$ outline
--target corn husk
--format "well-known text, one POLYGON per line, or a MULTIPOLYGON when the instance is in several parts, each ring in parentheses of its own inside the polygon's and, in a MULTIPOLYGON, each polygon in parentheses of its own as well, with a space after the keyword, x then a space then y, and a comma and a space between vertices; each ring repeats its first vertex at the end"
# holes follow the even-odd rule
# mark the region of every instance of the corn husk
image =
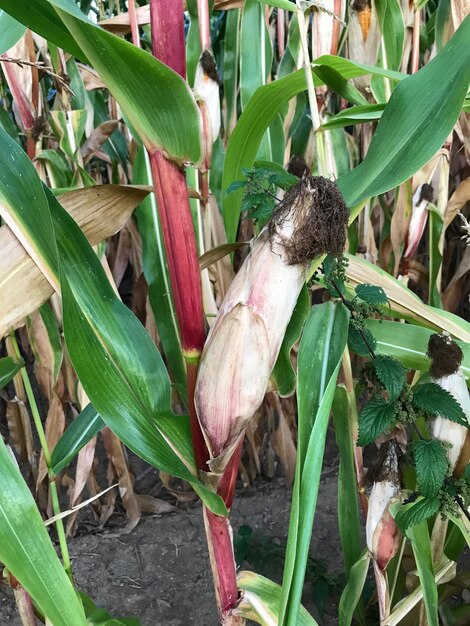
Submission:
POLYGON ((209 468, 213 473, 222 474, 246 427, 263 400, 272 370, 277 358, 286 329, 305 279, 309 260, 325 252, 339 253, 344 245, 346 228, 347 209, 335 184, 320 177, 303 179, 288 191, 278 210, 254 243, 251 251, 229 288, 219 310, 218 316, 205 345, 200 364, 195 392, 195 406, 210 455, 209 468))
POLYGON ((389 510, 390 503, 398 497, 400 491, 399 468, 399 445, 395 439, 382 444, 381 451, 383 458, 375 472, 376 476, 369 499, 368 511, 366 525, 366 537, 367 545, 378 567, 383 571, 399 547, 400 537, 397 525, 389 510))

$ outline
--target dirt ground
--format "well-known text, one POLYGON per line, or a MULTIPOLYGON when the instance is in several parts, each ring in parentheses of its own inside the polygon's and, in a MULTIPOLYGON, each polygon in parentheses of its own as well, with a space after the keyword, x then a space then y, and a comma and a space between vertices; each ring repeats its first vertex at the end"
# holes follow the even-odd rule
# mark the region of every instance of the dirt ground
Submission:
MULTIPOLYGON (((200 504, 159 516, 145 516, 129 535, 116 535, 115 529, 105 528, 98 532, 90 531, 71 540, 70 545, 74 574, 79 588, 95 600, 96 604, 107 609, 115 616, 139 617, 143 626, 217 626, 216 607, 210 572, 200 504)), ((252 569, 280 583, 282 578, 282 563, 289 520, 290 492, 283 478, 279 477, 239 491, 232 510, 232 517, 238 561, 245 568, 252 569)), ((342 557, 336 520, 337 472, 337 458, 330 454, 332 460, 325 463, 319 496, 304 598, 305 606, 326 626, 336 626, 338 592, 336 577, 342 570, 342 557), (320 619, 313 602, 314 596, 320 605, 324 603, 324 619, 320 619)), ((0 586, 0 625, 21 626, 9 590, 0 586)))

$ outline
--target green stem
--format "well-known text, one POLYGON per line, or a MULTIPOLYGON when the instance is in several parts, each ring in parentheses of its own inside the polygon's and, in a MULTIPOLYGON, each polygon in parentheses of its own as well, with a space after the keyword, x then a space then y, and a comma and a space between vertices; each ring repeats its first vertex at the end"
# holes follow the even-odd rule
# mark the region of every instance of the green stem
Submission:
MULTIPOLYGON (((40 416, 38 408, 29 377, 25 365, 20 371, 33 418, 48 471, 49 483, 52 507, 55 517, 61 513, 56 482, 55 477, 51 471, 51 456, 46 436, 40 416)), ((70 579, 72 580, 71 565, 64 527, 62 518, 55 521, 64 568, 70 579)), ((14 331, 10 337, 15 356, 20 360, 21 356, 14 331)))

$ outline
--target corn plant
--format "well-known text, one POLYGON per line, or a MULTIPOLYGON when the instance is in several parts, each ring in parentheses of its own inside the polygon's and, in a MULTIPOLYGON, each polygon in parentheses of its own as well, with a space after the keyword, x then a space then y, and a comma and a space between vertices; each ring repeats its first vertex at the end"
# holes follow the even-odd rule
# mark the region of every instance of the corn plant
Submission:
POLYGON ((135 618, 115 618, 76 589, 67 545, 80 507, 93 503, 105 524, 114 502, 113 481, 118 482, 131 531, 145 510, 157 510, 161 503, 135 493, 126 448, 160 471, 165 486, 177 498, 200 497, 219 619, 225 626, 254 622, 282 626, 317 623, 301 604, 328 426, 332 415, 340 457, 337 510, 346 581, 338 606, 339 624, 454 624, 466 610, 446 603, 456 581, 456 563, 469 535, 469 402, 468 245, 468 91, 470 80, 470 21, 460 0, 409 3, 396 0, 307 2, 284 0, 171 0, 99 0, 0 0, 0 65, 3 72, 0 117, 0 238, 3 244, 0 273, 1 386, 5 388, 7 437, 0 442, 0 465, 4 478, 0 492, 0 557, 5 581, 12 587, 23 625, 138 624, 135 618), (248 484, 261 469, 261 451, 255 436, 274 404, 278 423, 268 434, 293 490, 282 585, 251 571, 236 571, 230 517, 238 475, 248 484), (110 466, 108 489, 98 492, 93 466, 97 437, 102 437, 110 466), (74 481, 67 511, 61 510, 61 486, 74 481), (376 464, 365 473, 362 449, 375 450, 376 464), (365 583, 371 564, 376 588, 375 598, 368 598, 365 583), (60 559, 47 532, 55 524, 60 559), (366 543, 361 540, 360 508, 365 519, 366 543), (82 502, 87 481, 90 498, 82 502))

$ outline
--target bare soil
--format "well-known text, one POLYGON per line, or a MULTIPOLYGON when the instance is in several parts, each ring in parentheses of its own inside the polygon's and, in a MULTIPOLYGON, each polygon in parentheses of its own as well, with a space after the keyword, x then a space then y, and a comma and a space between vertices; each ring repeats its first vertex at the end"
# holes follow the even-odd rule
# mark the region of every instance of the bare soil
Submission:
MULTIPOLYGON (((139 618, 143 626, 217 626, 218 622, 200 504, 178 509, 171 513, 144 517, 130 535, 116 533, 116 527, 96 531, 92 530, 71 540, 69 546, 78 588, 94 599, 97 605, 107 609, 115 616, 139 618)), ((281 476, 239 491, 232 510, 232 522, 238 559, 243 568, 252 569, 278 582, 282 580, 282 564, 289 519, 291 493, 281 476)), ((334 577, 342 571, 342 558, 336 518, 337 472, 337 458, 325 463, 318 501, 309 567, 303 602, 324 626, 335 626, 339 591, 334 577), (323 620, 314 604, 314 596, 319 604, 325 603, 323 620)), ((0 625, 21 626, 9 588, 0 587, 0 625)))

